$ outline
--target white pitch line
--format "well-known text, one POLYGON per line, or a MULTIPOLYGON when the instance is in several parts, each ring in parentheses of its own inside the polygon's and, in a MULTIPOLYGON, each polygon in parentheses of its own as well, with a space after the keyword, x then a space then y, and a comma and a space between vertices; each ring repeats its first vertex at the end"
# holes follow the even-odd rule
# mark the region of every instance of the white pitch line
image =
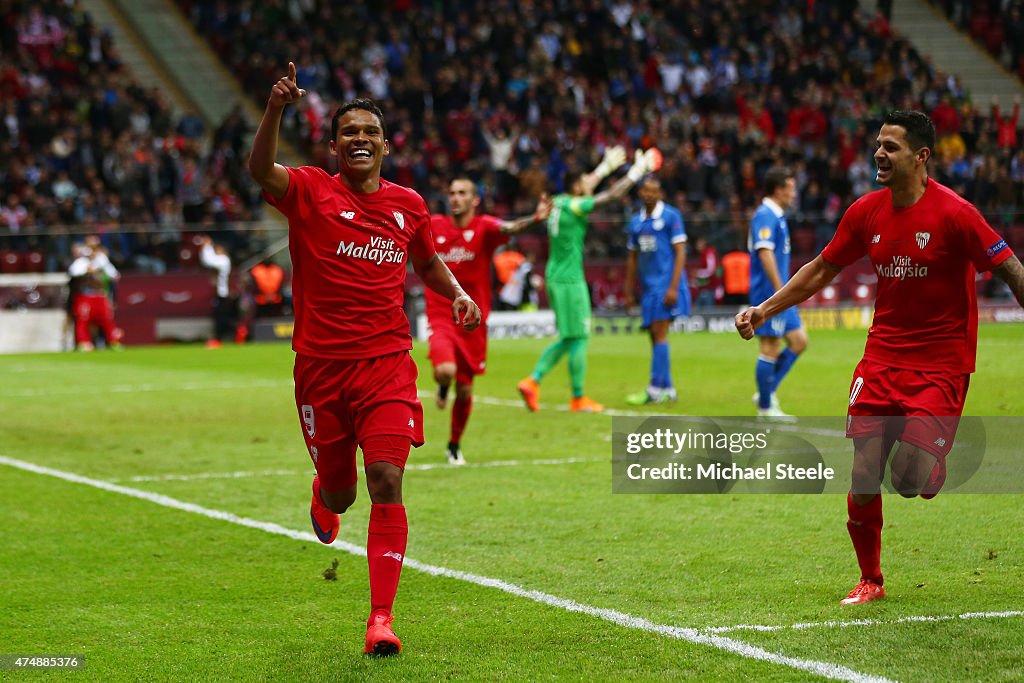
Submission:
MULTIPOLYGON (((591 616, 628 628, 649 632, 697 644, 709 646, 747 658, 793 668, 829 679, 860 683, 890 683, 889 679, 862 673, 837 664, 793 657, 769 651, 757 646, 695 629, 660 624, 615 610, 595 607, 535 590, 530 590, 502 580, 428 564, 406 557, 404 563, 406 567, 435 576, 449 578, 503 591, 541 604, 591 616)), ((37 465, 16 459, 0 456, 0 464, 26 471, 48 476, 147 501, 159 505, 306 542, 319 543, 314 534, 290 529, 274 523, 260 521, 182 501, 166 496, 119 485, 37 465)), ((337 540, 330 545, 336 549, 358 556, 366 556, 365 547, 337 540)))
POLYGON ((720 634, 743 630, 761 632, 771 632, 789 630, 798 631, 819 628, 842 628, 858 626, 880 626, 922 622, 927 623, 979 619, 993 619, 1019 617, 1024 616, 1024 611, 1015 611, 981 612, 974 612, 955 615, 911 616, 888 620, 872 619, 839 620, 831 621, 798 623, 790 625, 741 625, 705 628, 702 632, 720 634))
POLYGON ((162 384, 155 383, 135 384, 119 384, 107 386, 64 386, 56 388, 36 389, 9 392, 5 392, 4 397, 33 397, 57 395, 77 395, 174 391, 188 392, 190 391, 270 388, 288 386, 293 386, 292 380, 266 380, 258 381, 191 382, 162 384))
MULTIPOLYGON (((188 474, 141 475, 120 479, 110 479, 111 482, 123 481, 136 483, 145 482, 205 480, 212 479, 235 479, 271 476, 289 476, 312 475, 314 470, 279 470, 220 472, 211 472, 188 474)), ((598 458, 566 458, 560 459, 518 460, 481 462, 472 462, 456 468, 446 462, 442 463, 407 464, 405 469, 421 471, 438 469, 445 470, 542 465, 555 465, 598 462, 604 462, 608 459, 598 458)))

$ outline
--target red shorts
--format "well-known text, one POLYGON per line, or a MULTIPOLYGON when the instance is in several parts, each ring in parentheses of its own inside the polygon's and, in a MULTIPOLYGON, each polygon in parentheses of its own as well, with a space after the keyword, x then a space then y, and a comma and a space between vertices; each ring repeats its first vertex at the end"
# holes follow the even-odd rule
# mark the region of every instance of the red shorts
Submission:
POLYGON ((895 424, 896 432, 890 434, 901 441, 921 448, 937 457, 942 463, 952 447, 969 386, 970 374, 964 373, 928 372, 892 367, 863 358, 855 370, 851 384, 846 434, 849 439, 883 435, 895 424))
POLYGON ((460 384, 471 384, 474 376, 484 374, 486 365, 487 339, 486 325, 482 325, 474 331, 468 333, 454 323, 450 316, 435 316, 428 319, 430 327, 429 346, 428 356, 434 366, 444 363, 455 363, 457 367, 456 381, 460 384))
POLYGON ((365 452, 365 441, 368 437, 383 436, 406 437, 416 447, 423 444, 423 413, 416 386, 417 368, 409 353, 403 351, 371 359, 348 360, 326 359, 297 354, 294 367, 295 399, 306 445, 323 487, 330 491, 348 488, 357 482, 356 447, 364 446, 364 466, 383 460, 404 468, 408 456, 393 458, 365 452))

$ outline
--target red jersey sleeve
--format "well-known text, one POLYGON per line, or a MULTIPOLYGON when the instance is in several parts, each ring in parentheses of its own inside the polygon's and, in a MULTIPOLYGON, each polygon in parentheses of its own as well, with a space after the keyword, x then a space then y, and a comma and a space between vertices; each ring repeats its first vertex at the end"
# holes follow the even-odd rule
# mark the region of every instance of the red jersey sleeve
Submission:
POLYGON ((309 167, 305 166, 296 168, 290 167, 285 167, 289 175, 289 185, 284 195, 280 198, 275 198, 264 190, 262 193, 265 200, 283 213, 286 217, 300 216, 309 205, 311 198, 310 187, 314 179, 313 174, 317 173, 324 174, 322 170, 316 167, 309 167))
POLYGON ((857 261, 866 254, 868 245, 863 235, 866 219, 865 202, 862 198, 849 207, 843 216, 833 238, 821 253, 821 257, 830 264, 839 267, 845 267, 857 261))
POLYGON ((431 228, 431 218, 424 201, 420 199, 421 204, 415 215, 415 221, 416 227, 415 232, 408 246, 409 253, 415 258, 424 262, 429 261, 436 254, 431 228))
POLYGON ((510 236, 501 231, 502 220, 494 216, 486 215, 480 217, 483 222, 485 233, 485 249, 489 258, 498 247, 507 243, 510 236))
POLYGON ((986 272, 1006 261, 1014 253, 1005 240, 999 236, 990 226, 974 205, 968 203, 954 216, 954 224, 963 242, 965 253, 972 262, 978 272, 986 272))

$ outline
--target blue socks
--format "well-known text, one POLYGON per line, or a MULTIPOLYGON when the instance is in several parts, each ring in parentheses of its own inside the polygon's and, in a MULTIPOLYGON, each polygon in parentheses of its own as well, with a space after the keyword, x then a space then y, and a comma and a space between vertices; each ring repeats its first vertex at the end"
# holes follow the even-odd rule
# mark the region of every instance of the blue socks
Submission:
POLYGON ((798 358, 797 354, 786 348, 782 352, 776 360, 775 371, 774 385, 776 389, 798 358))
POLYGON ((762 410, 771 406, 771 395, 775 392, 798 358, 798 355, 786 347, 775 360, 770 360, 763 356, 759 356, 756 367, 756 380, 759 393, 758 405, 762 410))
POLYGON ((776 379, 776 361, 767 359, 765 356, 759 356, 756 366, 756 381, 759 393, 758 407, 765 410, 771 406, 771 396, 775 389, 776 379))
POLYGON ((669 344, 666 342, 654 344, 652 348, 651 373, 651 386, 658 388, 670 388, 673 386, 670 369, 670 361, 669 344))

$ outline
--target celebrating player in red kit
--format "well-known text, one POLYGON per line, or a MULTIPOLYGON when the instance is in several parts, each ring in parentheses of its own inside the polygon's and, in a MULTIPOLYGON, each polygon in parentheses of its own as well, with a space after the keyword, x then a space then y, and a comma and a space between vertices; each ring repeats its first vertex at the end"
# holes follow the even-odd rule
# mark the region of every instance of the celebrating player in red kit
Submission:
POLYGON ((863 196, 847 210, 831 243, 770 299, 737 315, 736 328, 746 340, 768 318, 803 301, 828 284, 841 269, 867 254, 879 278, 875 310, 863 358, 854 371, 849 398, 847 436, 855 442, 847 525, 860 566, 861 580, 841 603, 860 604, 886 596, 880 564, 882 519, 881 483, 893 444, 901 442, 891 459, 892 486, 904 497, 933 498, 945 481, 945 459, 951 449, 975 365, 978 321, 975 272, 991 270, 1008 284, 1020 304, 1024 307, 1024 268, 1005 242, 986 222, 974 206, 928 176, 926 166, 935 143, 935 129, 929 118, 920 112, 893 111, 885 119, 876 142, 877 182, 885 188, 863 196))
MULTIPOLYGON (((491 296, 491 264, 495 249, 508 241, 509 236, 547 219, 552 203, 546 194, 542 196, 533 215, 507 221, 492 216, 475 213, 480 201, 475 184, 469 177, 456 177, 450 183, 448 193, 450 215, 432 215, 431 229, 436 251, 472 299, 479 304, 485 323, 490 310, 491 296)), ((438 387, 436 401, 439 408, 445 407, 452 380, 456 382, 456 396, 452 407, 450 439, 447 448, 448 463, 455 465, 466 464, 459 444, 471 412, 473 379, 485 371, 487 340, 486 324, 470 332, 454 324, 450 310, 451 302, 429 289, 425 294, 427 315, 430 326, 429 353, 438 387)))
POLYGON ((295 397, 306 445, 316 469, 311 506, 312 526, 321 542, 333 543, 340 525, 339 516, 355 502, 357 487, 356 448, 361 448, 371 505, 367 546, 371 608, 364 652, 386 656, 400 652, 401 644, 391 627, 392 611, 407 543, 407 520, 402 498, 402 477, 411 446, 423 444, 422 407, 416 394, 416 366, 410 356, 411 338, 403 306, 407 256, 426 285, 448 300, 455 322, 470 331, 480 324, 480 312, 433 250, 427 205, 416 192, 379 178, 382 161, 389 151, 383 114, 372 100, 354 100, 339 108, 333 117, 329 151, 338 161, 340 173, 333 176, 318 167, 289 168, 275 163, 280 123, 285 106, 306 95, 296 84, 296 66, 289 62, 289 73, 274 84, 249 157, 250 174, 263 189, 265 199, 288 217, 294 303, 295 397))

